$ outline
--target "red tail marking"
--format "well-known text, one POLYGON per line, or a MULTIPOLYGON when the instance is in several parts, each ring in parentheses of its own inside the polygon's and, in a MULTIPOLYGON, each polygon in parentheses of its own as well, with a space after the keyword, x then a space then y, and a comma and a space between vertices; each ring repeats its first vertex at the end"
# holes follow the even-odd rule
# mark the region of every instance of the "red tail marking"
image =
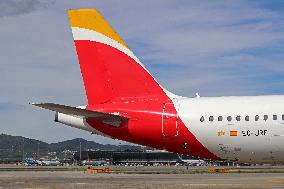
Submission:
POLYGON ((101 43, 84 40, 76 40, 75 43, 84 83, 87 97, 88 99, 88 104, 97 104, 102 103, 118 98, 132 97, 147 96, 155 94, 159 94, 163 91, 158 84, 150 74, 140 65, 134 60, 122 52, 112 47, 101 43))

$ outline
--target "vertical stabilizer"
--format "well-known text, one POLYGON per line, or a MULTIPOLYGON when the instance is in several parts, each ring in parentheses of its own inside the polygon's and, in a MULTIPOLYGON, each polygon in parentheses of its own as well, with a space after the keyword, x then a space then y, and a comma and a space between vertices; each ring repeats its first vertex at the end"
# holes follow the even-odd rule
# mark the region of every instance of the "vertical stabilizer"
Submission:
POLYGON ((68 13, 74 39, 79 62, 87 96, 88 104, 96 104, 109 102, 113 100, 118 100, 127 97, 137 97, 158 95, 165 92, 145 68, 125 43, 105 20, 97 10, 91 9, 80 9, 78 10, 69 10, 68 13))

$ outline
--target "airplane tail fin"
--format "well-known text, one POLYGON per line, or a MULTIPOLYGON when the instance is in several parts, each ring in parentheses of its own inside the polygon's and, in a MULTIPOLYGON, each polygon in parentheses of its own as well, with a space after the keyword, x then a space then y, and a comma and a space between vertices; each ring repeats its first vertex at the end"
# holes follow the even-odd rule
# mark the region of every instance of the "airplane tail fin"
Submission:
POLYGON ((27 153, 25 153, 24 155, 24 159, 26 162, 29 158, 27 153))
POLYGON ((178 153, 177 155, 177 162, 183 162, 182 158, 181 157, 178 153))
POLYGON ((114 100, 118 100, 127 97, 156 96, 166 92, 163 89, 145 68, 139 60, 119 36, 106 21, 98 11, 94 9, 79 9, 77 10, 69 10, 68 13, 79 62, 82 76, 89 105, 106 103, 114 100))

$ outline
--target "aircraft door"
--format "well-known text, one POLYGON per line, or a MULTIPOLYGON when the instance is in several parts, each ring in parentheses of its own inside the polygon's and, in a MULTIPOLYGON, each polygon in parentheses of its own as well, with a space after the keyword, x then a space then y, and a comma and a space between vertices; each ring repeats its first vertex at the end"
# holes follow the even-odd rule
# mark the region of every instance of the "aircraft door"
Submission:
POLYGON ((165 138, 170 137, 174 137, 178 136, 178 116, 175 107, 173 103, 166 103, 164 106, 163 110, 162 121, 162 137, 165 138))

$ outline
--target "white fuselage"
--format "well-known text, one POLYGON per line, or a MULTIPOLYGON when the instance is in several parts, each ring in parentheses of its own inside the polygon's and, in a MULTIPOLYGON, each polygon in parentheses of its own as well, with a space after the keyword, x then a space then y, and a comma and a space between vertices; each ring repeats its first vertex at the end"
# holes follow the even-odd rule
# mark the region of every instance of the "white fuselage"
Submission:
POLYGON ((175 100, 175 106, 177 107, 179 115, 187 127, 206 148, 222 159, 231 160, 235 160, 240 162, 269 163, 284 163, 284 115, 284 96, 244 96, 242 97, 211 97, 189 98, 180 98, 175 100), (218 116, 222 116, 222 121, 218 120, 218 116), (246 115, 249 119, 245 120, 246 115))

